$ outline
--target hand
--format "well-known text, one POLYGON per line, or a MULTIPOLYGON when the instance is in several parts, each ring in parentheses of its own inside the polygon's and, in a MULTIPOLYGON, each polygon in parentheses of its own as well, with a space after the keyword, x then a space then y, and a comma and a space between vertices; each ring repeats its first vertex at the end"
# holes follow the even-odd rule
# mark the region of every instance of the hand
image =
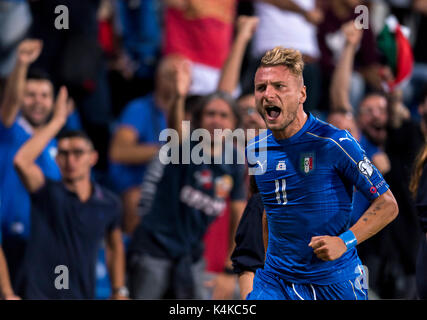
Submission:
POLYGON ((35 39, 26 39, 21 42, 18 47, 17 52, 17 56, 18 62, 22 63, 23 64, 28 65, 34 62, 39 56, 41 52, 43 47, 43 43, 41 40, 35 39))
POLYGON ((315 9, 307 11, 304 14, 305 19, 310 23, 315 25, 319 25, 324 19, 324 15, 322 10, 318 8, 315 8, 315 9))
POLYGON ((324 261, 330 261, 335 260, 339 258, 346 252, 347 248, 344 242, 341 238, 334 236, 317 236, 313 237, 308 245, 313 248, 314 252, 318 258, 324 261))
POLYGON ((346 40, 348 44, 354 47, 358 46, 361 40, 363 34, 363 30, 360 30, 356 28, 353 21, 349 21, 342 26, 342 30, 345 36, 346 40))
POLYGON ((52 120, 61 121, 61 123, 65 123, 67 119, 69 110, 68 96, 68 92, 66 86, 62 86, 59 91, 55 102, 55 106, 54 108, 52 120))
POLYGON ((174 66, 172 73, 175 85, 175 92, 177 96, 182 98, 186 97, 190 88, 191 82, 191 66, 188 60, 183 59, 177 61, 174 66))
POLYGON ((213 300, 229 300, 233 298, 234 291, 236 284, 236 276, 223 273, 219 273, 217 277, 205 283, 205 286, 209 288, 213 288, 213 292, 212 297, 213 300))
POLYGON ((259 18, 254 16, 245 16, 243 15, 238 17, 237 22, 237 36, 249 42, 252 38, 259 22, 259 18))

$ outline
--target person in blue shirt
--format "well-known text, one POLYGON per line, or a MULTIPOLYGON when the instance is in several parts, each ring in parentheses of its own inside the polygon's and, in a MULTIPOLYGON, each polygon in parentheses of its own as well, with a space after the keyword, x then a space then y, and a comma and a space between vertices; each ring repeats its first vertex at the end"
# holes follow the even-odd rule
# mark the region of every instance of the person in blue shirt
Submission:
MULTIPOLYGON (((15 287, 17 273, 20 269, 30 230, 30 198, 13 166, 13 158, 19 148, 36 132, 45 126, 52 112, 54 100, 54 90, 53 85, 48 76, 43 72, 35 69, 28 71, 30 66, 39 56, 43 46, 41 40, 26 39, 18 47, 16 64, 7 81, 3 98, 0 109, 0 214, 2 218, 1 228, 3 235, 3 247, 9 266, 12 284, 19 295, 19 289, 15 287)), ((46 146, 36 161, 48 178, 56 180, 60 178, 60 172, 55 162, 56 148, 56 142, 53 138, 46 146)))
POLYGON ((252 292, 246 297, 250 300, 257 299, 321 300, 332 299, 367 299, 365 276, 355 247, 382 229, 398 215, 398 208, 393 195, 378 170, 371 163, 357 141, 346 131, 338 129, 304 112, 303 105, 307 96, 302 74, 304 64, 301 53, 296 50, 277 47, 265 53, 254 79, 257 109, 264 119, 268 129, 266 134, 257 137, 248 144, 246 151, 251 174, 254 174, 264 205, 268 232, 265 237, 268 243, 264 268, 256 271, 252 292), (354 186, 372 201, 371 205, 354 225, 350 225, 354 186))
POLYGON ((95 299, 95 267, 100 241, 105 237, 111 255, 110 268, 111 274, 112 298, 121 299, 127 295, 125 286, 125 259, 120 222, 121 205, 119 199, 114 194, 93 181, 91 177, 91 170, 98 160, 98 154, 91 141, 85 133, 80 131, 65 132, 58 137, 58 152, 56 159, 62 175, 61 182, 47 178, 35 161, 46 145, 60 130, 64 126, 67 116, 66 104, 67 98, 67 89, 63 86, 59 92, 54 112, 50 121, 27 141, 18 151, 14 158, 14 164, 23 183, 31 196, 31 232, 24 260, 23 271, 20 276, 24 291, 24 299, 95 299))

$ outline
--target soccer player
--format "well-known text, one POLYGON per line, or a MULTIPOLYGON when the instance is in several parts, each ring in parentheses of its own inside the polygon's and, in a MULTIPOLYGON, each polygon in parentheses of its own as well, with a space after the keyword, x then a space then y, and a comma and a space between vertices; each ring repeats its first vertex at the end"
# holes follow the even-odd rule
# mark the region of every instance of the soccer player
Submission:
POLYGON ((268 227, 266 262, 264 268, 257 270, 252 291, 246 299, 307 299, 367 299, 365 276, 355 246, 377 233, 397 216, 398 208, 393 195, 378 170, 372 165, 358 143, 347 131, 338 129, 304 112, 303 105, 307 97, 302 75, 304 65, 299 51, 277 47, 265 54, 256 73, 254 82, 257 107, 268 128, 267 135, 257 137, 246 147, 248 161, 255 174, 255 179, 263 200, 268 227), (352 209, 353 185, 371 201, 371 205, 354 225, 349 225, 352 209))

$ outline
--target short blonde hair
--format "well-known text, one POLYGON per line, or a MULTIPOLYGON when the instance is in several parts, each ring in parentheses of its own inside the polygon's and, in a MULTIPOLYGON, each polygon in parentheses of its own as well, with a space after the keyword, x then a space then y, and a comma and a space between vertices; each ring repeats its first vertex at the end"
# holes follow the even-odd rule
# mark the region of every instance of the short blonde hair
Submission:
POLYGON ((304 64, 301 52, 294 49, 286 48, 279 46, 273 49, 266 52, 262 58, 260 67, 271 66, 283 65, 291 72, 295 75, 301 77, 302 80, 303 74, 304 64))

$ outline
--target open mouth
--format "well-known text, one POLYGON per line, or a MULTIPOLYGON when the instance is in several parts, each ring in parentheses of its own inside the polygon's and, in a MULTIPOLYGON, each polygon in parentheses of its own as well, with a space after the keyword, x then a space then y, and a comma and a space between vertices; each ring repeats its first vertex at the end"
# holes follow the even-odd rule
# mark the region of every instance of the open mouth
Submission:
POLYGON ((275 106, 266 106, 265 109, 267 116, 272 119, 276 119, 280 114, 281 113, 281 109, 279 107, 275 106))

